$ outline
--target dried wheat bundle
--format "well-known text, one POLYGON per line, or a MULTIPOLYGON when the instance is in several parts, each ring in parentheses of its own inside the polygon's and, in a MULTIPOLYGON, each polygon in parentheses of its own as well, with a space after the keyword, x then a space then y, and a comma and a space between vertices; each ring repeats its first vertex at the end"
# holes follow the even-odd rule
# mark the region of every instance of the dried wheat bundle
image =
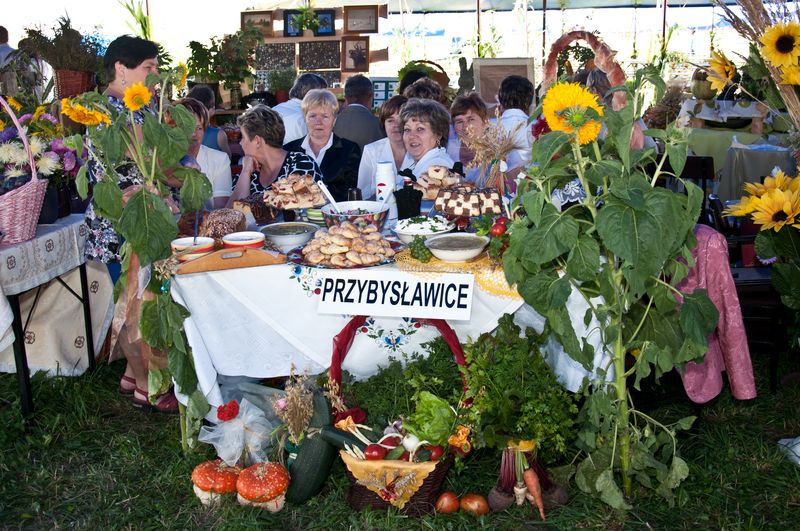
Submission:
POLYGON ((296 374, 294 364, 292 364, 289 377, 285 385, 285 397, 273 401, 273 409, 282 422, 286 425, 290 439, 294 444, 298 444, 302 435, 309 425, 313 412, 313 394, 308 385, 308 373, 296 374))
POLYGON ((507 159, 515 148, 514 138, 517 132, 524 125, 520 124, 512 130, 506 130, 500 122, 499 108, 495 110, 495 122, 488 125, 482 135, 466 135, 461 139, 463 144, 474 154, 474 158, 466 167, 471 168, 481 168, 480 177, 475 183, 478 188, 494 187, 504 191, 504 179, 499 162, 507 159))
MULTIPOLYGON (((737 0, 737 4, 741 7, 744 16, 739 16, 728 6, 719 0, 714 1, 723 10, 723 18, 727 21, 747 40, 757 42, 760 36, 771 26, 776 23, 792 21, 800 22, 800 6, 794 2, 783 0, 737 0)), ((795 91, 794 86, 781 84, 781 75, 778 69, 767 61, 764 62, 774 80, 796 130, 800 130, 800 98, 795 91)))

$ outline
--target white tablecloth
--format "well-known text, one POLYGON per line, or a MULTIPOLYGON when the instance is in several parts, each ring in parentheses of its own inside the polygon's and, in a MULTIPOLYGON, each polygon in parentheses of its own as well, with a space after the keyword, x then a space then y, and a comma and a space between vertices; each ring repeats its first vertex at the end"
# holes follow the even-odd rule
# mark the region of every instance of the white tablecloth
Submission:
MULTIPOLYGON (((77 270, 65 276, 84 262, 84 248, 87 232, 83 214, 73 214, 48 225, 39 225, 34 239, 18 244, 0 246, 0 372, 15 372, 12 344, 14 339, 11 309, 6 296, 25 292, 63 275, 63 279, 76 293, 80 294, 80 282, 77 270)), ((82 304, 59 284, 52 282, 43 289, 26 333, 26 351, 31 372, 39 370, 68 375, 79 374, 85 370, 87 362, 82 304)), ((113 313, 112 286, 105 266, 101 264, 87 266, 95 350, 99 353, 113 313)), ((20 297, 21 314, 24 322, 36 296, 33 291, 20 297)))
POLYGON ((691 98, 683 102, 678 117, 679 121, 686 122, 691 118, 696 118, 719 122, 726 122, 732 118, 755 118, 764 116, 764 113, 757 103, 744 100, 730 101, 732 100, 698 100, 691 98))
MULTIPOLYGON (((332 340, 350 320, 350 316, 317 314, 317 291, 320 285, 320 269, 287 264, 275 266, 239 269, 175 276, 172 281, 172 297, 191 311, 191 317, 185 321, 185 329, 192 351, 200 388, 212 406, 222 405, 222 399, 216 375, 262 378, 287 375, 292 364, 312 374, 323 372, 331 365, 332 340)), ((357 378, 368 378, 391 358, 424 351, 420 345, 437 337, 438 333, 433 327, 421 326, 412 318, 369 318, 354 340, 343 367, 357 378)), ((448 321, 462 343, 494 329, 500 315, 517 312, 517 323, 542 331, 543 319, 520 299, 493 295, 476 283, 470 321, 448 321)), ((551 339, 543 350, 548 361, 566 388, 577 390, 584 376, 591 375, 566 355, 559 344, 551 339)), ((577 290, 567 302, 578 335, 585 338, 596 350, 595 366, 603 365, 605 359, 599 341, 596 322, 584 327, 583 318, 587 305, 577 290)), ((395 265, 386 265, 384 269, 397 270, 395 265)))

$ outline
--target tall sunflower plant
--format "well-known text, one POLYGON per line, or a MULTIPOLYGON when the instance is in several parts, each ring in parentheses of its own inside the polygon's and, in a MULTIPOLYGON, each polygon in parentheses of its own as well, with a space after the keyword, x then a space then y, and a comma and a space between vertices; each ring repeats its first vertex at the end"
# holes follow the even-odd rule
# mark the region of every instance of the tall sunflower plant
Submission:
POLYGON ((653 374, 656 378, 693 360, 701 359, 707 349, 707 337, 715 327, 719 315, 703 289, 683 294, 677 287, 694 264, 691 251, 696 244, 693 229, 699 215, 703 194, 697 186, 683 181, 684 194, 655 185, 665 177, 676 177, 664 170, 667 160, 678 175, 686 162, 686 137, 677 129, 645 131, 665 144, 664 154, 658 155, 654 149, 631 149, 643 108, 641 94, 649 84, 660 94, 666 86, 652 67, 637 71, 632 83, 611 89, 625 93, 628 104, 619 110, 601 106, 596 96, 576 84, 558 83, 547 91, 541 107, 551 132, 541 136, 532 147, 532 167, 520 185, 513 205, 515 218, 510 229, 510 244, 502 259, 507 280, 535 310, 545 317, 547 329, 560 342, 567 354, 594 375, 584 383, 585 402, 579 415, 578 445, 583 457, 573 470, 577 487, 618 509, 630 509, 633 495, 643 489, 653 489, 672 505, 675 490, 690 472, 678 451, 675 432, 689 428, 695 417, 687 417, 673 423, 663 423, 636 409, 631 397, 631 386, 639 390, 641 380, 653 374), (604 347, 598 352, 576 333, 565 303, 574 290, 589 304, 583 319, 587 326, 595 318, 604 347), (586 198, 562 209, 550 199, 553 191, 578 177, 586 198), (607 132, 602 145, 598 138, 604 125, 607 132))
POLYGON ((180 66, 149 76, 144 84, 138 83, 126 88, 123 99, 125 108, 119 113, 100 93, 90 92, 61 102, 63 114, 87 127, 86 136, 74 135, 65 141, 79 152, 86 148, 89 159, 76 176, 76 186, 84 199, 89 193, 88 167, 93 167, 94 180, 92 194, 96 211, 111 221, 114 229, 124 238, 122 275, 115 288, 115 296, 125 289, 132 252, 137 255, 141 270, 148 271, 146 287, 154 295, 142 303, 140 326, 142 337, 154 350, 154 356, 166 356, 166 360, 150 364, 148 390, 151 397, 159 396, 168 390, 174 379, 181 392, 189 397, 182 428, 184 448, 190 443, 209 407, 198 387, 189 345, 183 327, 183 321, 189 314, 187 310, 173 301, 169 293, 169 269, 163 261, 171 256, 170 242, 178 235, 170 185, 180 180, 180 207, 183 212, 196 212, 211 195, 211 186, 206 176, 198 170, 180 165, 181 158, 186 155, 195 125, 195 116, 183 106, 170 103, 165 95, 168 85, 182 87, 186 79, 186 67, 180 66), (131 194, 120 190, 118 169, 135 164, 144 185, 131 194), (142 112, 144 119, 141 127, 133 126, 135 113, 148 105, 154 112, 142 112), (157 87, 157 96, 147 87, 157 87))

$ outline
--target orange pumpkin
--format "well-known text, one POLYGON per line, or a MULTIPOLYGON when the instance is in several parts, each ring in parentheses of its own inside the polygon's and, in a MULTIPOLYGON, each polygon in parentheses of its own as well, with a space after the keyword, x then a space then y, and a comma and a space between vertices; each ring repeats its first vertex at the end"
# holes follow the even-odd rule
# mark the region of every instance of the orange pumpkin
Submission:
POLYGON ((262 462, 248 467, 240 473, 236 483, 239 503, 243 505, 253 505, 266 508, 273 513, 282 509, 285 501, 285 493, 289 485, 290 477, 286 468, 275 462, 262 462))
POLYGON ((194 485, 194 491, 203 504, 206 505, 219 501, 220 495, 236 492, 236 486, 238 477, 241 471, 240 467, 232 467, 227 465, 220 459, 203 462, 196 466, 192 473, 192 481, 194 485))

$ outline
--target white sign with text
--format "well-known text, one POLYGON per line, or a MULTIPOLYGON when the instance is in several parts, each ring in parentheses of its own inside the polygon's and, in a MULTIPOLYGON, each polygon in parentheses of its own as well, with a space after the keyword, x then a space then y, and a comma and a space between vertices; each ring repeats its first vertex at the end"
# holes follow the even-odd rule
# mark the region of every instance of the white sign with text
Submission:
POLYGON ((395 270, 330 270, 320 270, 322 281, 318 312, 327 314, 365 315, 377 317, 397 317, 434 318, 450 320, 470 320, 474 281, 474 274, 458 274, 448 273, 426 278, 395 270))

